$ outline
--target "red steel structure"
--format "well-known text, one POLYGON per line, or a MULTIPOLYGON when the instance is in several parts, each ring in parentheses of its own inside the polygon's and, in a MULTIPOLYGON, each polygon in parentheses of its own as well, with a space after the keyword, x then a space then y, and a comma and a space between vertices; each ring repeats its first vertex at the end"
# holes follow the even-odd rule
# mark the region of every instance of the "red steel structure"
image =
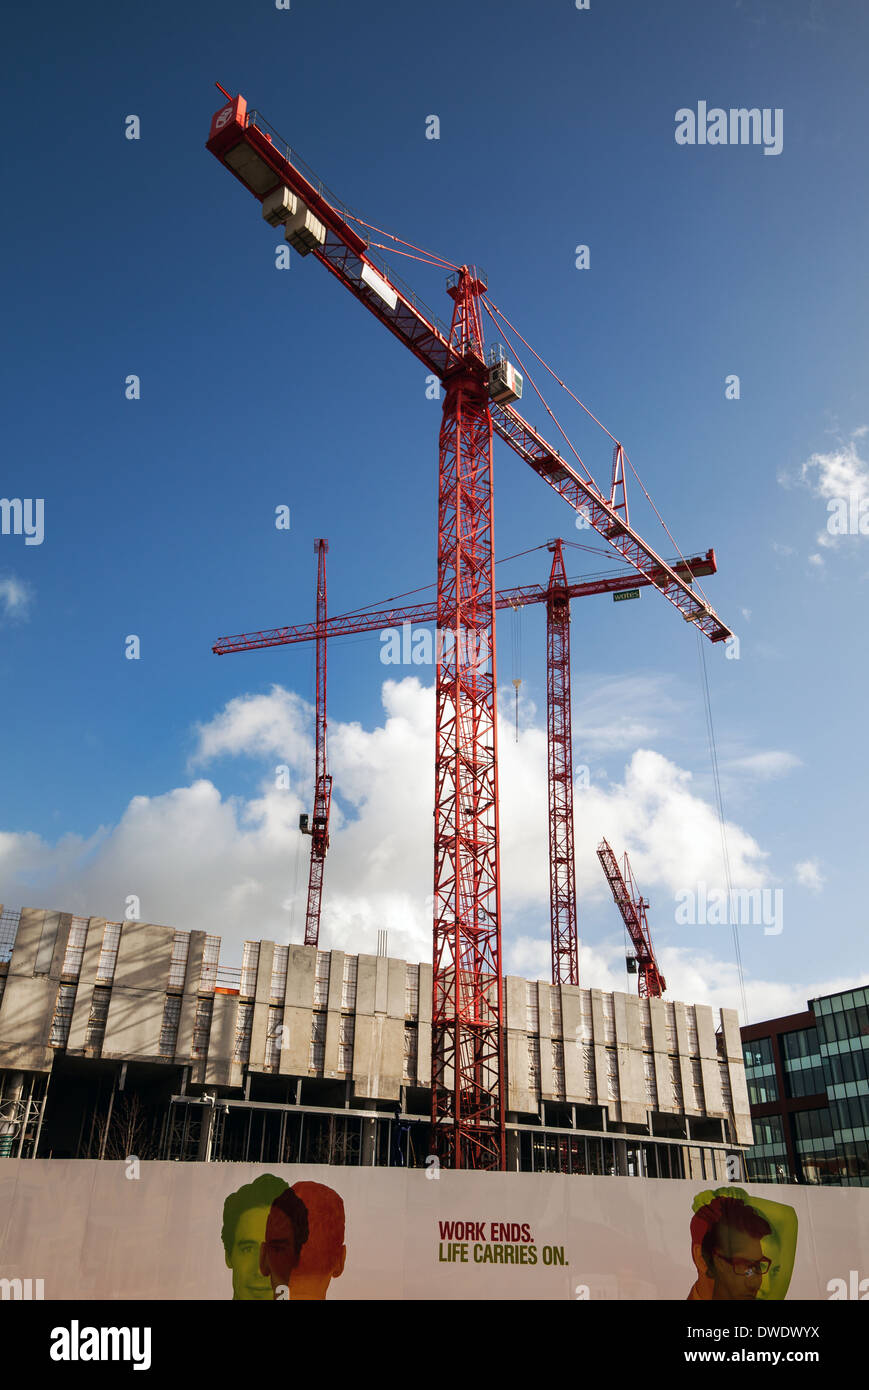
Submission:
POLYGON ((661 997, 666 988, 666 982, 659 969, 654 955, 646 913, 649 904, 636 890, 632 876, 628 854, 624 854, 624 867, 622 871, 608 841, 604 838, 596 851, 635 950, 638 976, 638 990, 640 997, 661 997))
POLYGON ((546 602, 547 620, 547 703, 550 891, 552 983, 579 985, 579 972, 574 840, 570 665, 570 600, 561 540, 556 540, 550 548, 554 551, 546 602))
POLYGON ((387 266, 375 258, 369 240, 350 224, 364 224, 339 202, 243 98, 223 92, 228 101, 212 118, 207 147, 262 204, 263 215, 272 226, 284 224, 286 240, 302 255, 312 254, 444 384, 446 394, 440 440, 438 548, 438 620, 455 641, 438 662, 437 681, 432 1097, 434 1147, 444 1165, 502 1169, 504 1162, 504 1113, 501 1008, 500 911, 498 877, 496 706, 492 572, 492 434, 496 431, 530 467, 672 603, 713 642, 732 635, 717 613, 629 526, 625 510, 599 490, 590 474, 584 480, 518 412, 504 395, 492 400, 480 321, 480 301, 487 285, 479 272, 463 265, 448 288, 454 302, 451 327, 447 330, 387 266))
POLYGON ((329 843, 329 822, 332 780, 326 769, 327 619, 326 555, 329 545, 323 538, 314 542, 318 560, 316 611, 315 783, 313 816, 309 827, 307 815, 300 818, 300 830, 311 835, 311 851, 304 940, 306 945, 318 946, 324 863, 329 843))
MULTIPOLYGON (((569 638, 569 600, 649 586, 652 581, 644 576, 631 580, 624 570, 567 582, 564 571, 563 542, 559 538, 549 548, 554 554, 548 586, 526 585, 495 592, 494 609, 515 609, 539 603, 547 604, 547 672, 550 856, 550 900, 552 923, 552 983, 578 983, 578 951, 572 811, 569 638)), ((323 647, 324 703, 325 710, 325 647, 327 639, 437 622, 437 604, 417 604, 325 617, 325 589, 323 585, 323 618, 311 623, 219 638, 211 650, 220 655, 312 641, 323 647)), ((717 567, 714 549, 672 564, 675 571, 687 579, 715 574, 717 567)))

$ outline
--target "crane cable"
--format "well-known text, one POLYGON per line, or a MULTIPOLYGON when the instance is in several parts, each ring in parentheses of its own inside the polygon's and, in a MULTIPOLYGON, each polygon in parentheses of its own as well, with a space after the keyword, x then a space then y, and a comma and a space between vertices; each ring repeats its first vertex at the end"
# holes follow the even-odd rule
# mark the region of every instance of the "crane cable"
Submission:
MULTIPOLYGON (((503 328, 499 326, 490 310, 493 310, 506 325, 515 333, 544 368, 602 431, 607 435, 614 445, 619 445, 619 441, 554 371, 536 351, 507 317, 487 296, 482 296, 482 301, 496 327, 506 337, 503 328)), ((647 490, 626 451, 622 450, 624 457, 658 520, 666 532, 680 559, 684 562, 685 558, 647 490)), ((529 380, 552 418, 558 423, 529 374, 529 380)), ((697 589, 708 605, 708 599, 699 583, 696 584, 697 589)))
POLYGON ((718 816, 727 889, 727 896, 742 1013, 745 1024, 750 1023, 738 926, 734 913, 733 890, 717 752, 712 714, 709 682, 703 635, 698 631, 697 635, 701 669, 703 698, 714 790, 715 802, 718 816))

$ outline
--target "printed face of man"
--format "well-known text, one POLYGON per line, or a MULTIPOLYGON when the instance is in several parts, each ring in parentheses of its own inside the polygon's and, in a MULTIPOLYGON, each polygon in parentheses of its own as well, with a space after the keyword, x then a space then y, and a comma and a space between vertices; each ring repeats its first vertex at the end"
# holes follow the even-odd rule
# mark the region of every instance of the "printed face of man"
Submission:
POLYGON ((264 1238, 263 1262, 268 1271, 268 1276, 270 1280, 269 1293, 281 1286, 288 1288, 290 1283, 290 1277, 296 1262, 296 1236, 292 1223, 287 1215, 279 1208, 273 1207, 268 1214, 264 1238))
POLYGON ((273 1300, 273 1290, 268 1278, 260 1273, 260 1246, 265 1239, 270 1207, 263 1206, 248 1209, 241 1215, 236 1228, 233 1247, 226 1257, 227 1266, 232 1269, 234 1299, 247 1301, 254 1300, 273 1300))
POLYGON ((711 1264, 714 1283, 712 1299, 718 1301, 746 1301, 755 1299, 764 1277, 755 1264, 764 1258, 760 1239, 724 1225, 721 1229, 720 1252, 713 1255, 711 1264), (745 1261, 753 1265, 749 1272, 744 1274, 737 1271, 745 1268, 745 1261))

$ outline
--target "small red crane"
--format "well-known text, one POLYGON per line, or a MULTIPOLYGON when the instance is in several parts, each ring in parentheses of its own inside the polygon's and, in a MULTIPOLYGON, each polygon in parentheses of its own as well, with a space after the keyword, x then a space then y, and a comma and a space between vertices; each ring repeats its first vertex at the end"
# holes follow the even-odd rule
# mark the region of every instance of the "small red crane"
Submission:
POLYGON ((315 781, 313 814, 310 819, 306 813, 300 816, 300 831, 311 836, 311 850, 304 943, 310 946, 318 946, 324 862, 329 843, 329 824, 332 778, 326 771, 327 600, 325 558, 328 548, 327 540, 319 539, 315 543, 318 565, 316 611, 315 781))
POLYGON ((598 856, 635 950, 635 957, 628 957, 629 961, 633 960, 638 974, 638 990, 640 997, 661 997, 666 988, 666 982, 659 969, 654 955, 646 913, 649 904, 635 888, 628 855, 624 854, 624 869, 620 869, 618 862, 607 840, 603 839, 597 851, 598 856))

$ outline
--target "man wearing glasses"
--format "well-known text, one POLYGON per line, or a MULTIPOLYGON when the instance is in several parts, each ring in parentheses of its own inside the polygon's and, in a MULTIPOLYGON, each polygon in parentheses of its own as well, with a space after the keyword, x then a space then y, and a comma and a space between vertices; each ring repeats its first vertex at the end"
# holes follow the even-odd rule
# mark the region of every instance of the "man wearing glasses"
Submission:
POLYGON ((732 1301, 752 1301, 756 1299, 764 1276, 770 1269, 771 1261, 763 1252, 761 1241, 772 1234, 772 1227, 765 1217, 741 1197, 717 1195, 698 1209, 691 1223, 692 1255, 698 1274, 698 1278, 689 1296, 689 1300, 732 1301))

